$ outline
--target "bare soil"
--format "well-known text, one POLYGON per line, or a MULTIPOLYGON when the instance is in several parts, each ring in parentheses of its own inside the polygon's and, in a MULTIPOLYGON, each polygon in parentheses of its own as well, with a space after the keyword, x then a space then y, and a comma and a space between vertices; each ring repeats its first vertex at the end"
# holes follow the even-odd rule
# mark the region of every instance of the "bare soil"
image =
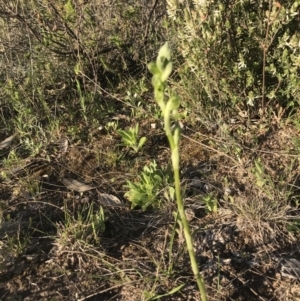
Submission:
MULTIPOLYGON (((8 171, 9 177, 2 179, 0 187, 2 224, 0 230, 0 301, 19 300, 104 300, 151 300, 150 296, 162 295, 161 300, 200 300, 190 267, 182 230, 174 221, 175 204, 167 202, 161 210, 131 210, 129 202, 123 197, 125 180, 132 179, 133 171, 139 170, 154 157, 161 165, 166 165, 170 154, 161 130, 152 134, 143 154, 134 155, 120 145, 115 136, 97 132, 87 141, 72 141, 66 153, 61 156, 58 144, 48 145, 41 154, 8 171), (92 204, 95 210, 102 206, 106 215, 105 230, 96 241, 86 243, 61 230, 66 223, 65 210, 75 216, 77 212, 92 204), (68 190, 62 182, 62 178, 73 178, 94 188, 83 193, 68 190), (110 206, 99 201, 101 192, 115 195, 121 202, 121 206, 110 206), (183 288, 174 294, 164 295, 182 284, 183 288), (34 191, 29 189, 30 185, 37 184, 39 188, 34 191), (116 159, 113 155, 121 150, 122 157, 116 159)), ((262 158, 265 168, 274 181, 280 185, 280 175, 286 170, 286 166, 291 166, 290 178, 285 180, 297 187, 299 160, 286 152, 293 147, 287 145, 293 135, 297 135, 294 129, 289 127, 281 128, 275 127, 258 135, 259 143, 255 146, 244 142, 241 146, 241 159, 228 157, 225 152, 212 150, 223 143, 220 132, 211 133, 185 129, 182 145, 182 181, 186 188, 186 208, 192 211, 191 224, 198 261, 207 286, 208 300, 300 300, 299 279, 284 277, 281 272, 281 258, 300 258, 299 232, 288 232, 287 227, 287 215, 297 217, 300 209, 291 201, 296 199, 297 189, 292 189, 289 202, 280 205, 280 196, 273 195, 274 201, 278 201, 276 206, 269 203, 272 197, 253 186, 254 181, 251 164, 256 157, 262 158), (218 200, 218 212, 209 212, 199 199, 209 193, 218 200), (195 179, 199 179, 199 185, 192 184, 195 179), (224 193, 229 186, 230 193, 224 193)), ((237 129, 232 126, 232 138, 237 129)), ((144 125, 144 131, 149 131, 148 125, 144 125)), ((251 129, 246 132, 251 137, 251 129)))

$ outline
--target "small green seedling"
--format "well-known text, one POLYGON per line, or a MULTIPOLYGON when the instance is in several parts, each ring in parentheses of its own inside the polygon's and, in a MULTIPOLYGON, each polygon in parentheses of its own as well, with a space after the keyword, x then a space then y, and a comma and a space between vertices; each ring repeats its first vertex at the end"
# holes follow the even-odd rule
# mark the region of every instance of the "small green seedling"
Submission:
POLYGON ((288 223, 286 227, 289 232, 298 233, 300 232, 300 219, 296 219, 292 220, 292 221, 288 223))
POLYGON ((105 126, 106 131, 109 132, 116 132, 118 129, 118 121, 110 121, 112 122, 108 122, 105 126))
POLYGON ((262 163, 260 158, 254 161, 255 165, 252 171, 254 175, 256 180, 256 184, 259 189, 260 189, 269 196, 272 197, 272 191, 274 191, 274 182, 273 182, 271 177, 267 174, 265 169, 262 163))
POLYGON ((139 126, 137 123, 136 127, 132 127, 127 130, 118 130, 118 132, 122 138, 123 143, 127 146, 131 148, 135 153, 139 152, 144 145, 147 139, 145 138, 147 137, 143 137, 139 139, 138 140, 139 126))
POLYGON ((216 213, 218 209, 218 202, 216 198, 211 194, 206 195, 203 199, 204 204, 205 203, 206 210, 207 212, 211 212, 216 213))
POLYGON ((66 209, 65 214, 65 220, 66 220, 64 224, 59 224, 57 229, 60 242, 62 244, 70 239, 71 239, 74 244, 77 241, 85 241, 85 243, 90 244, 100 241, 100 236, 105 230, 105 216, 103 208, 101 207, 95 210, 93 204, 91 205, 87 205, 82 208, 82 210, 78 211, 76 215, 71 215, 66 209))

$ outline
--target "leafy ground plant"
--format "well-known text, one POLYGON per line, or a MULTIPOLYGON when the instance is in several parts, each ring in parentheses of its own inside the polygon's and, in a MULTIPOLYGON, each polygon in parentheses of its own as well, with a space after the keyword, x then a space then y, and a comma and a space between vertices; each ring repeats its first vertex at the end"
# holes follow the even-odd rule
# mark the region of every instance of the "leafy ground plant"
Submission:
MULTIPOLYGON (((158 168, 157 164, 154 159, 149 165, 144 167, 141 174, 136 182, 127 181, 125 188, 129 189, 125 195, 131 203, 131 208, 134 208, 138 206, 142 208, 142 210, 146 210, 149 206, 158 207, 160 202, 157 201, 160 191, 167 185, 171 182, 168 173, 158 168)), ((170 186, 170 191, 172 190, 170 186)))
POLYGON ((139 126, 140 125, 136 124, 136 127, 132 127, 127 130, 119 130, 118 132, 122 138, 123 143, 127 146, 131 148, 135 153, 139 152, 145 143, 146 141, 146 137, 141 137, 140 139, 138 138, 139 130, 139 126))
POLYGON ((175 182, 175 190, 178 209, 184 230, 185 238, 193 272, 200 292, 201 298, 203 301, 207 301, 205 283, 199 271, 193 246, 193 242, 189 225, 185 212, 181 194, 179 164, 179 144, 181 128, 179 122, 179 117, 178 108, 180 104, 180 98, 173 94, 170 98, 166 99, 165 92, 167 87, 166 82, 172 71, 173 65, 171 59, 171 51, 167 42, 160 48, 156 62, 153 62, 148 65, 149 69, 153 75, 152 82, 154 89, 155 99, 160 107, 164 117, 164 129, 170 144, 172 165, 173 166, 175 182), (172 132, 170 121, 172 117, 176 122, 172 132))

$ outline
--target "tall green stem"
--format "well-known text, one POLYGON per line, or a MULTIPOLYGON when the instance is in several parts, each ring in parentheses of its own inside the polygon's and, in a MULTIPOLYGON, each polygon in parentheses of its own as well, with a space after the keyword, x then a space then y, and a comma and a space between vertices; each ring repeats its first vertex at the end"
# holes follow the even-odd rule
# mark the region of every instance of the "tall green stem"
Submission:
POLYGON ((178 209, 181 219, 183 226, 185 238, 189 255, 191 263, 192 270, 196 279, 197 284, 199 289, 202 301, 206 301, 207 299, 206 294, 206 290, 203 278, 200 273, 199 270, 194 250, 192 238, 189 224, 186 217, 183 203, 182 199, 181 194, 180 180, 179 169, 173 166, 174 171, 175 183, 175 188, 177 204, 178 209))
MULTIPOLYGON (((170 147, 172 154, 172 164, 174 173, 176 198, 178 211, 183 225, 184 233, 188 251, 191 263, 192 270, 196 279, 197 284, 199 289, 202 301, 207 301, 205 284, 203 279, 199 271, 199 270, 193 245, 192 237, 189 224, 186 217, 184 206, 181 194, 180 178, 179 163, 179 150, 178 145, 176 145, 173 137, 171 131, 169 117, 167 121, 165 118, 165 132, 167 133, 167 137, 169 141, 170 147)), ((175 127, 179 127, 178 123, 175 127)))
POLYGON ((202 301, 207 301, 205 284, 199 270, 194 250, 192 237, 188 221, 186 217, 182 198, 181 194, 179 165, 179 153, 180 127, 178 123, 178 109, 180 102, 178 96, 172 95, 166 102, 164 93, 166 86, 166 81, 171 73, 172 69, 171 52, 167 42, 160 48, 156 63, 150 63, 149 68, 153 75, 152 81, 155 91, 155 98, 161 109, 164 116, 164 127, 166 135, 169 141, 171 151, 172 163, 174 173, 175 185, 175 190, 178 210, 183 226, 185 238, 193 272, 199 289, 202 301), (172 132, 170 121, 171 115, 175 118, 176 124, 172 132))

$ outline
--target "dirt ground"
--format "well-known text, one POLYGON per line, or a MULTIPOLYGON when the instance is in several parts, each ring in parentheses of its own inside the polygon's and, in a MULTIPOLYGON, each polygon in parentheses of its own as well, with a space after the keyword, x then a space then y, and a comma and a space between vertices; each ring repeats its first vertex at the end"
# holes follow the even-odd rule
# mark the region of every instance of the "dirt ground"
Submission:
MULTIPOLYGON (((142 155, 133 155, 125 151, 124 158, 132 163, 126 165, 124 160, 113 158, 116 137, 95 133, 91 141, 70 143, 68 150, 62 156, 57 145, 47 145, 43 153, 5 172, 10 175, 1 180, 0 189, 1 200, 0 257, 0 300, 6 301, 19 300, 29 301, 38 300, 123 300, 137 301, 144 300, 200 300, 192 274, 181 227, 175 221, 176 205, 169 201, 159 210, 131 210, 129 202, 124 198, 124 185, 131 176, 131 171, 155 158, 161 164, 168 162, 169 155, 166 141, 161 132, 154 133, 142 155), (75 217, 78 211, 85 212, 92 204, 95 211, 102 205, 105 213, 105 231, 89 241, 77 238, 71 228, 66 228, 66 211, 75 217), (63 178, 73 178, 93 188, 82 193, 68 189, 63 182, 63 178), (116 204, 107 204, 99 197, 104 193, 113 195, 121 201, 116 204), (181 284, 182 288, 172 294, 167 294, 181 284)), ((212 151, 209 137, 186 129, 182 143, 182 182, 185 187, 185 203, 187 212, 191 212, 190 221, 198 262, 206 283, 208 300, 300 300, 299 275, 293 277, 283 273, 285 258, 300 258, 299 232, 286 231, 281 204, 270 213, 269 198, 252 186, 248 163, 258 152, 270 174, 278 175, 283 165, 293 164, 291 176, 296 184, 298 163, 287 156, 280 155, 286 142, 287 129, 278 129, 262 134, 259 151, 244 144, 242 158, 237 166, 225 153, 212 151), (213 195, 218 201, 218 212, 210 212, 200 199, 207 194, 213 195), (230 191, 225 191, 224 177, 230 185, 230 191)), ((284 213, 296 216, 299 212, 297 207, 289 206, 284 213)), ((216 139, 213 143, 222 143, 216 139)))

